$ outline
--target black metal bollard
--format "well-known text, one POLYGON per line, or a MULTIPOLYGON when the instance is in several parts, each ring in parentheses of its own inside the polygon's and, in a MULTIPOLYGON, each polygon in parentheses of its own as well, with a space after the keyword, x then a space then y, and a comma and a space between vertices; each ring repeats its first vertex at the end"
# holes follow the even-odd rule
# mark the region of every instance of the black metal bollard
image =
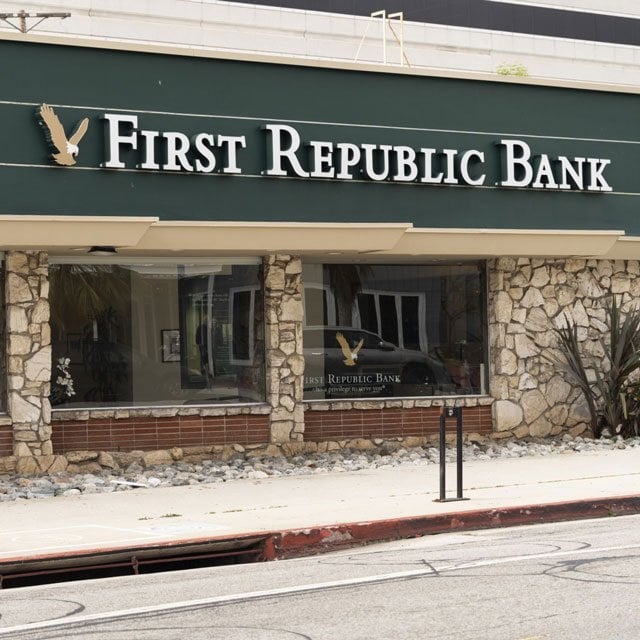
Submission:
POLYGON ((440 436, 439 440, 440 448, 440 455, 439 459, 440 465, 440 498, 434 501, 440 502, 469 500, 463 497, 463 450, 462 407, 443 407, 440 416, 440 436), (457 493, 456 498, 446 498, 446 418, 455 417, 457 420, 456 426, 457 434, 457 454, 456 458, 457 478, 457 493))

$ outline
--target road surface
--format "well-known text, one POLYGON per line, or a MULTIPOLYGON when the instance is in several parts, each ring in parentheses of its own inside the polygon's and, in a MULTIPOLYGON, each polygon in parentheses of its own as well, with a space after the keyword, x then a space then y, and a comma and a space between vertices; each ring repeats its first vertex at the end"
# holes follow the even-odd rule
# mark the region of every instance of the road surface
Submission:
POLYGON ((636 640, 640 635, 637 594, 640 583, 640 515, 608 519, 438 535, 296 560, 165 573, 3 590, 0 594, 0 640, 52 639, 167 640, 295 640, 375 639, 536 640, 599 640, 609 638, 636 640))

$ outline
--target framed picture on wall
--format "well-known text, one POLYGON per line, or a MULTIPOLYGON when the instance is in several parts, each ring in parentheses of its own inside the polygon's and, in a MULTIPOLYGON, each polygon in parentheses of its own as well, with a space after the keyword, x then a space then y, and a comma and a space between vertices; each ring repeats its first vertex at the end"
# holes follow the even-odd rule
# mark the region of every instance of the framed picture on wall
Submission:
POLYGON ((82 361, 82 333, 68 333, 66 337, 67 341, 67 348, 66 355, 70 358, 71 362, 76 363, 82 361))
POLYGON ((180 362, 180 331, 176 329, 174 330, 161 330, 161 338, 162 360, 164 362, 180 362))

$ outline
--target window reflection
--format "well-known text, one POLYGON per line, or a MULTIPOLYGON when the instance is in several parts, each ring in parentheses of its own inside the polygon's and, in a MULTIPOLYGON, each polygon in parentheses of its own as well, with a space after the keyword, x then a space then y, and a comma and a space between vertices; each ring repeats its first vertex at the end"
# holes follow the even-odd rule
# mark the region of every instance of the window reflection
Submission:
POLYGON ((486 342, 484 265, 480 263, 462 264, 402 265, 305 264, 303 270, 305 313, 304 349, 306 365, 305 376, 305 399, 378 396, 385 397, 486 393, 486 342))
POLYGON ((60 407, 198 404, 259 401, 264 399, 264 341, 260 266, 253 264, 177 264, 161 262, 156 264, 53 264, 50 271, 51 283, 52 340, 54 364, 69 359, 68 371, 73 381, 74 396, 68 393, 68 387, 57 383, 56 371, 52 372, 52 405, 60 407))

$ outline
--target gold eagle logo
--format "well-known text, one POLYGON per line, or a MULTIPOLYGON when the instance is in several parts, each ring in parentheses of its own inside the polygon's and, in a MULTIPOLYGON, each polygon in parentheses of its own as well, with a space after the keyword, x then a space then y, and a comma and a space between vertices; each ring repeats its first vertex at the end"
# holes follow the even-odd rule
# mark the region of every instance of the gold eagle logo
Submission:
POLYGON ((343 354, 345 358, 342 362, 347 366, 355 366, 358 358, 358 354, 364 343, 364 338, 361 338, 355 348, 351 350, 347 341, 343 334, 340 332, 336 332, 336 339, 341 348, 343 354))
POLYGON ((70 138, 67 139, 65 131, 59 119, 52 108, 46 104, 42 104, 38 111, 41 126, 45 129, 45 134, 49 143, 58 153, 51 153, 51 157, 58 165, 69 166, 76 164, 75 157, 79 154, 79 149, 78 145, 88 129, 89 119, 85 117, 78 125, 70 138))

